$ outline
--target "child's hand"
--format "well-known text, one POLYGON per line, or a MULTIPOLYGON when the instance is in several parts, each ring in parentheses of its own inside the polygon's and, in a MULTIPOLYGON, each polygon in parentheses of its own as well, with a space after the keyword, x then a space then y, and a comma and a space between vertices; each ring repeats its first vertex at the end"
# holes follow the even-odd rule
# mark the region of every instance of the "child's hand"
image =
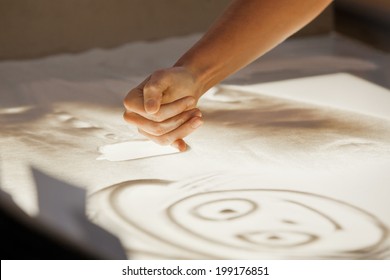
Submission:
POLYGON ((186 151, 186 144, 182 139, 191 133, 203 123, 202 116, 200 110, 195 108, 198 100, 202 93, 193 76, 190 72, 183 67, 174 67, 166 69, 159 70, 154 73, 138 86, 129 92, 124 101, 125 108, 124 119, 129 123, 137 126, 140 133, 157 143, 161 145, 172 145, 182 151, 186 151))

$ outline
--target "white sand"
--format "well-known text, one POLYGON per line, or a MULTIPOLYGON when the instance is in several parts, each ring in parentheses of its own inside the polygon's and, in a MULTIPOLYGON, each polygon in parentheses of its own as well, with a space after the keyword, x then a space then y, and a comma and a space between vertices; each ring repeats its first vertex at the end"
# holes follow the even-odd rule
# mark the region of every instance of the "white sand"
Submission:
MULTIPOLYGON (((390 188, 390 122, 387 118, 390 112, 389 91, 357 78, 341 74, 244 87, 219 86, 199 103, 205 119, 204 126, 188 138, 191 150, 185 153, 175 153, 170 147, 162 148, 146 141, 122 120, 122 100, 127 92, 153 70, 171 64, 178 55, 196 40, 196 36, 151 43, 138 43, 107 51, 95 50, 80 55, 63 55, 30 61, 0 63, 0 160, 2 185, 27 212, 36 213, 35 191, 28 165, 33 165, 56 177, 89 189, 89 215, 93 220, 119 236, 133 258, 336 258, 383 257, 380 251, 387 248, 388 240, 381 240, 390 225, 390 188), (179 203, 182 199, 201 193, 207 194, 214 191, 231 191, 218 197, 221 202, 199 209, 194 205, 215 200, 212 193, 203 200, 179 203), (241 216, 246 219, 231 219, 220 224, 215 218, 241 216), (343 230, 336 231, 330 220, 342 225, 343 230), (321 236, 317 242, 303 245, 314 236, 321 236), (199 215, 212 218, 208 222, 196 220, 199 215), (180 220, 180 228, 169 216, 170 208, 175 221, 180 220), (276 195, 263 189, 285 191, 276 195), (252 212, 248 210, 253 203, 259 208, 252 212), (197 215, 186 206, 199 210, 197 215), (310 195, 300 195, 294 192, 306 192, 310 195), (238 225, 244 231, 236 233, 238 225), (248 196, 246 189, 254 191, 248 196), (264 216, 259 216, 264 206, 264 216), (99 157, 109 160, 95 160, 99 157)), ((354 61, 350 67, 374 67, 354 61)))

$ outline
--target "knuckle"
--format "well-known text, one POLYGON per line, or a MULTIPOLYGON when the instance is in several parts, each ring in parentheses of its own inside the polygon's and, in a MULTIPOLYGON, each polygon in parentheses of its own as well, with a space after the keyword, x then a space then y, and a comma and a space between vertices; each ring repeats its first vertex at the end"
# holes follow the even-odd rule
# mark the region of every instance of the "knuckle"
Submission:
POLYGON ((165 120, 163 115, 162 115, 161 111, 156 112, 158 113, 153 114, 153 117, 152 117, 154 121, 159 122, 161 122, 165 120))
POLYGON ((128 112, 124 112, 123 116, 124 120, 131 123, 133 122, 133 118, 132 114, 128 112))
POLYGON ((196 99, 194 97, 190 96, 186 97, 183 103, 185 103, 183 104, 187 106, 185 107, 191 107, 196 106, 196 99))
POLYGON ((151 126, 152 133, 155 135, 160 136, 166 133, 166 131, 164 127, 159 123, 153 123, 151 126))
POLYGON ((160 87, 160 85, 158 83, 154 82, 151 82, 147 83, 144 87, 144 93, 147 93, 149 91, 153 91, 151 92, 158 91, 160 87))
POLYGON ((153 73, 154 79, 155 77, 157 81, 158 80, 164 83, 170 81, 171 77, 171 72, 167 69, 160 69, 158 70, 157 70, 153 73))
POLYGON ((136 90, 134 89, 132 90, 131 90, 123 100, 123 104, 126 109, 131 111, 134 106, 134 99, 136 92, 136 90))
POLYGON ((123 104, 125 108, 129 110, 131 108, 132 104, 128 97, 127 97, 123 100, 123 104))
POLYGON ((123 116, 126 122, 127 122, 134 125, 139 126, 143 124, 143 122, 141 118, 135 113, 129 112, 125 112, 123 116))
POLYGON ((155 71, 154 71, 152 75, 156 77, 161 79, 162 78, 166 76, 167 76, 167 71, 164 69, 159 69, 155 71))
POLYGON ((156 118, 155 114, 151 115, 152 114, 146 114, 142 116, 150 121, 158 123, 159 121, 157 117, 156 118))

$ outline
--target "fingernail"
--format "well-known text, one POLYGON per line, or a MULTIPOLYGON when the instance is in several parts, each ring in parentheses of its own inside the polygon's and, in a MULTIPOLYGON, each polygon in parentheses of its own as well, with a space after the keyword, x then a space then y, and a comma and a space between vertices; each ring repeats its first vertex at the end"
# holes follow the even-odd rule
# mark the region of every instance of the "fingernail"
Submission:
POLYGON ((195 129, 202 125, 202 123, 203 123, 201 119, 197 118, 195 118, 191 121, 191 125, 190 126, 195 129))
POLYGON ((182 152, 186 151, 187 147, 186 143, 184 142, 185 141, 181 142, 178 146, 179 151, 182 152))
POLYGON ((186 151, 187 147, 186 143, 183 140, 179 140, 174 142, 170 145, 173 147, 177 149, 181 152, 182 152, 186 151))
POLYGON ((146 106, 145 110, 148 112, 155 112, 157 108, 156 109, 157 105, 155 101, 156 100, 151 99, 149 99, 148 101, 147 99, 146 106))

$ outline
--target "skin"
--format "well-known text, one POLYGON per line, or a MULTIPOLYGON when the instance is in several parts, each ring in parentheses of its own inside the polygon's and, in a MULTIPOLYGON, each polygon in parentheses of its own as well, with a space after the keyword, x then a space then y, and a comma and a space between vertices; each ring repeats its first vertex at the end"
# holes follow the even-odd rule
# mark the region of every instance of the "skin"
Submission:
POLYGON ((124 101, 125 108, 124 119, 129 123, 138 127, 139 132, 153 141, 161 145, 171 145, 182 151, 186 150, 187 146, 183 138, 190 134, 203 124, 202 114, 196 105, 200 97, 210 88, 237 71, 244 67, 270 50, 307 24, 325 9, 333 1, 329 0, 273 0, 236 0, 231 3, 200 40, 181 57, 172 67, 155 71, 139 85, 128 93, 124 101))

